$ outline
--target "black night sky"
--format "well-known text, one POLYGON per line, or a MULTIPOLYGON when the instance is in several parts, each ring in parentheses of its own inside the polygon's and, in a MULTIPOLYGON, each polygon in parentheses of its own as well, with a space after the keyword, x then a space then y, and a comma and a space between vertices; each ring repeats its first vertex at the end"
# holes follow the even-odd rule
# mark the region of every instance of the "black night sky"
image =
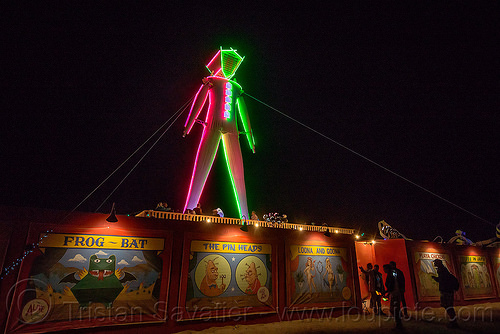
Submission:
MULTIPOLYGON (((0 105, 1 205, 72 210, 194 94, 208 72, 203 66, 220 46, 233 48, 246 57, 236 76, 246 92, 345 146, 496 225, 500 218, 500 144, 498 28, 498 2, 439 5, 433 2, 401 5, 395 2, 368 2, 358 7, 297 5, 237 6, 207 5, 159 6, 137 2, 68 2, 50 2, 33 7, 3 4, 0 13, 2 55, 0 105)), ((242 139, 249 207, 261 216, 270 211, 286 213, 292 222, 313 222, 355 228, 374 235, 377 222, 383 219, 409 237, 416 239, 450 238, 456 229, 463 229, 474 242, 494 236, 494 227, 399 178, 253 100, 246 98, 257 143, 257 154, 252 154, 242 139)), ((188 137, 181 138, 187 110, 99 210, 108 213, 114 201, 120 214, 154 208, 160 200, 179 210, 183 207, 201 128, 198 124, 188 137)), ((205 212, 220 206, 228 216, 237 216, 223 155, 218 155, 201 200, 205 212)), ((93 213, 146 151, 148 144, 78 208, 93 213)))

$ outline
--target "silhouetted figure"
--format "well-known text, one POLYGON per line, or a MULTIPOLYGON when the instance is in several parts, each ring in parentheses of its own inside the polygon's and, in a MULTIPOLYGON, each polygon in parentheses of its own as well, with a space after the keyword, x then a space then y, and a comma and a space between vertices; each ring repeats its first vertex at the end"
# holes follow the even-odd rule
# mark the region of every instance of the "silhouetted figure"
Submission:
POLYGON ((386 290, 386 294, 390 294, 390 310, 394 317, 396 326, 395 328, 400 329, 402 328, 401 311, 400 307, 401 301, 400 297, 401 295, 399 284, 399 280, 397 276, 397 271, 393 270, 391 264, 384 264, 383 267, 384 272, 387 274, 385 284, 386 290))
POLYGON ((440 258, 433 261, 434 266, 437 268, 437 272, 438 276, 432 276, 433 279, 439 283, 440 298, 440 302, 441 306, 445 309, 449 319, 448 327, 454 328, 458 327, 456 314, 454 308, 454 294, 457 289, 458 291, 458 281, 456 277, 450 273, 448 269, 444 265, 440 258))
POLYGON ((200 215, 204 214, 203 213, 200 203, 198 203, 196 207, 194 209, 195 214, 200 215))
POLYGON ((396 262, 394 261, 390 261, 389 263, 394 271, 397 273, 397 277, 399 278, 399 286, 401 295, 400 299, 401 299, 402 306, 405 317, 408 317, 406 300, 405 299, 405 277, 403 273, 400 269, 396 267, 396 262))
POLYGON ((160 202, 159 204, 158 202, 156 209, 154 210, 159 211, 165 211, 169 212, 173 210, 167 206, 169 205, 165 202, 160 202))
POLYGON ((375 293, 375 300, 374 313, 377 314, 384 315, 386 314, 382 311, 381 304, 382 295, 384 295, 385 291, 382 273, 379 270, 379 265, 375 263, 373 270, 374 279, 375 293))

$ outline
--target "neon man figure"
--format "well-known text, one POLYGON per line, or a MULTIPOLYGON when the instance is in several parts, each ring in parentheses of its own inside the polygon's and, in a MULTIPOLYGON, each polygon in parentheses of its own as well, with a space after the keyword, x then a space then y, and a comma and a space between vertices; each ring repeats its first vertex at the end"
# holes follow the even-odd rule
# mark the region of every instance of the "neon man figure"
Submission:
POLYGON ((231 79, 234 75, 244 58, 239 55, 234 49, 225 50, 221 48, 206 66, 211 75, 202 79, 203 83, 195 97, 184 129, 183 136, 189 134, 195 122, 202 124, 204 128, 196 156, 192 175, 184 210, 194 208, 198 203, 211 168, 221 140, 222 142, 228 168, 239 212, 240 218, 249 219, 248 213, 242 156, 240 148, 237 115, 240 118, 251 150, 255 153, 255 144, 245 103, 242 96, 243 92, 242 87, 231 79), (208 106, 205 121, 197 119, 208 99, 208 106))

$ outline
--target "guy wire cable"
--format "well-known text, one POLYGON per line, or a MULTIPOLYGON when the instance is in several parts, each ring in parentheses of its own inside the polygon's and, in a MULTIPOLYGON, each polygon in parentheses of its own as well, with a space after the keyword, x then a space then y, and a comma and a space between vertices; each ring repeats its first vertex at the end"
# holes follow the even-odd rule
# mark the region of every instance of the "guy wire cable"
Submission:
POLYGON ((169 123, 172 118, 182 110, 183 112, 190 103, 191 103, 194 98, 194 95, 185 103, 166 121, 147 139, 127 158, 110 174, 93 190, 77 205, 61 220, 64 221, 77 209, 95 192, 113 175, 129 160, 149 141, 164 127, 169 123))
MULTIPOLYGON (((191 102, 194 98, 194 96, 189 100, 178 110, 162 125, 137 149, 105 179, 88 195, 60 221, 60 223, 64 222, 67 218, 99 188, 103 184, 117 171, 134 155, 157 133, 177 114, 180 113, 164 132, 161 136, 163 136, 168 130, 176 121, 186 108, 191 102)), ((5 270, 0 273, 0 281, 8 274, 10 269, 14 268, 15 266, 19 265, 20 261, 19 259, 14 261, 9 266, 5 265, 4 268, 10 268, 9 270, 5 270)), ((47 230, 47 232, 41 237, 37 243, 33 243, 33 247, 37 247, 41 240, 47 236, 53 230, 47 230)), ((32 252, 32 250, 25 250, 21 263, 25 256, 32 252)), ((148 151, 157 143, 159 138, 148 151)), ((145 155, 140 159, 142 160, 145 155)), ((137 166, 140 161, 135 165, 137 166)), ((130 170, 129 174, 132 172, 130 170)), ((117 186, 115 190, 119 187, 117 186)), ((107 197, 111 196, 111 194, 107 197)))
POLYGON ((345 149, 363 159, 407 182, 436 197, 457 208, 475 217, 476 218, 493 226, 497 226, 496 225, 485 219, 450 201, 435 193, 391 170, 370 159, 342 144, 338 142, 318 131, 299 121, 279 110, 245 92, 244 94, 267 107, 277 112, 283 116, 297 123, 328 140, 345 149))
MULTIPOLYGON (((95 211, 96 213, 99 209, 119 187, 125 180, 135 169, 139 164, 154 147, 172 126, 177 120, 184 112, 189 104, 189 102, 193 100, 194 96, 191 100, 186 103, 183 109, 176 112, 177 116, 172 122, 165 130, 150 147, 139 160, 124 177, 119 183, 112 191, 103 201, 95 211)), ((175 114, 171 117, 175 116, 175 114)))

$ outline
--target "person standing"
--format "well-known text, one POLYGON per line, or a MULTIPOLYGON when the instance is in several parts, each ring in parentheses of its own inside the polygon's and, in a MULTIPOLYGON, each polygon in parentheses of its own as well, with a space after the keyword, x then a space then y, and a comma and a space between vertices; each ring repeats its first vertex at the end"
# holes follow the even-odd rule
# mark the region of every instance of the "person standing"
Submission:
POLYGON ((456 277, 452 274, 448 270, 440 259, 437 259, 432 262, 437 269, 438 276, 431 276, 435 281, 439 283, 440 299, 440 304, 445 310, 448 316, 449 320, 448 327, 453 328, 459 327, 458 326, 456 314, 454 308, 454 294, 458 289, 458 281, 456 277))
POLYGON ((386 314, 382 311, 381 304, 381 300, 382 296, 385 292, 384 284, 383 279, 382 273, 379 270, 379 265, 375 263, 373 271, 374 276, 375 296, 375 300, 374 313, 377 314, 381 315, 385 315, 386 314))
POLYGON ((395 319, 396 329, 402 329, 401 311, 400 307, 401 303, 401 299, 400 298, 401 294, 399 286, 399 282, 396 271, 391 268, 393 267, 389 264, 384 264, 383 267, 384 272, 387 274, 385 284, 386 290, 386 294, 390 295, 390 309, 395 319))
POLYGON ((252 210, 251 216, 251 220, 257 220, 258 222, 259 218, 254 210, 253 212, 252 210))
POLYGON ((200 215, 204 214, 203 213, 200 203, 198 203, 196 207, 193 209, 195 213, 195 214, 200 215))
POLYGON ((403 273, 400 269, 396 267, 396 262, 394 261, 390 261, 389 264, 390 264, 392 268, 397 274, 400 291, 400 297, 404 314, 405 317, 408 317, 407 306, 405 298, 405 277, 403 273))

